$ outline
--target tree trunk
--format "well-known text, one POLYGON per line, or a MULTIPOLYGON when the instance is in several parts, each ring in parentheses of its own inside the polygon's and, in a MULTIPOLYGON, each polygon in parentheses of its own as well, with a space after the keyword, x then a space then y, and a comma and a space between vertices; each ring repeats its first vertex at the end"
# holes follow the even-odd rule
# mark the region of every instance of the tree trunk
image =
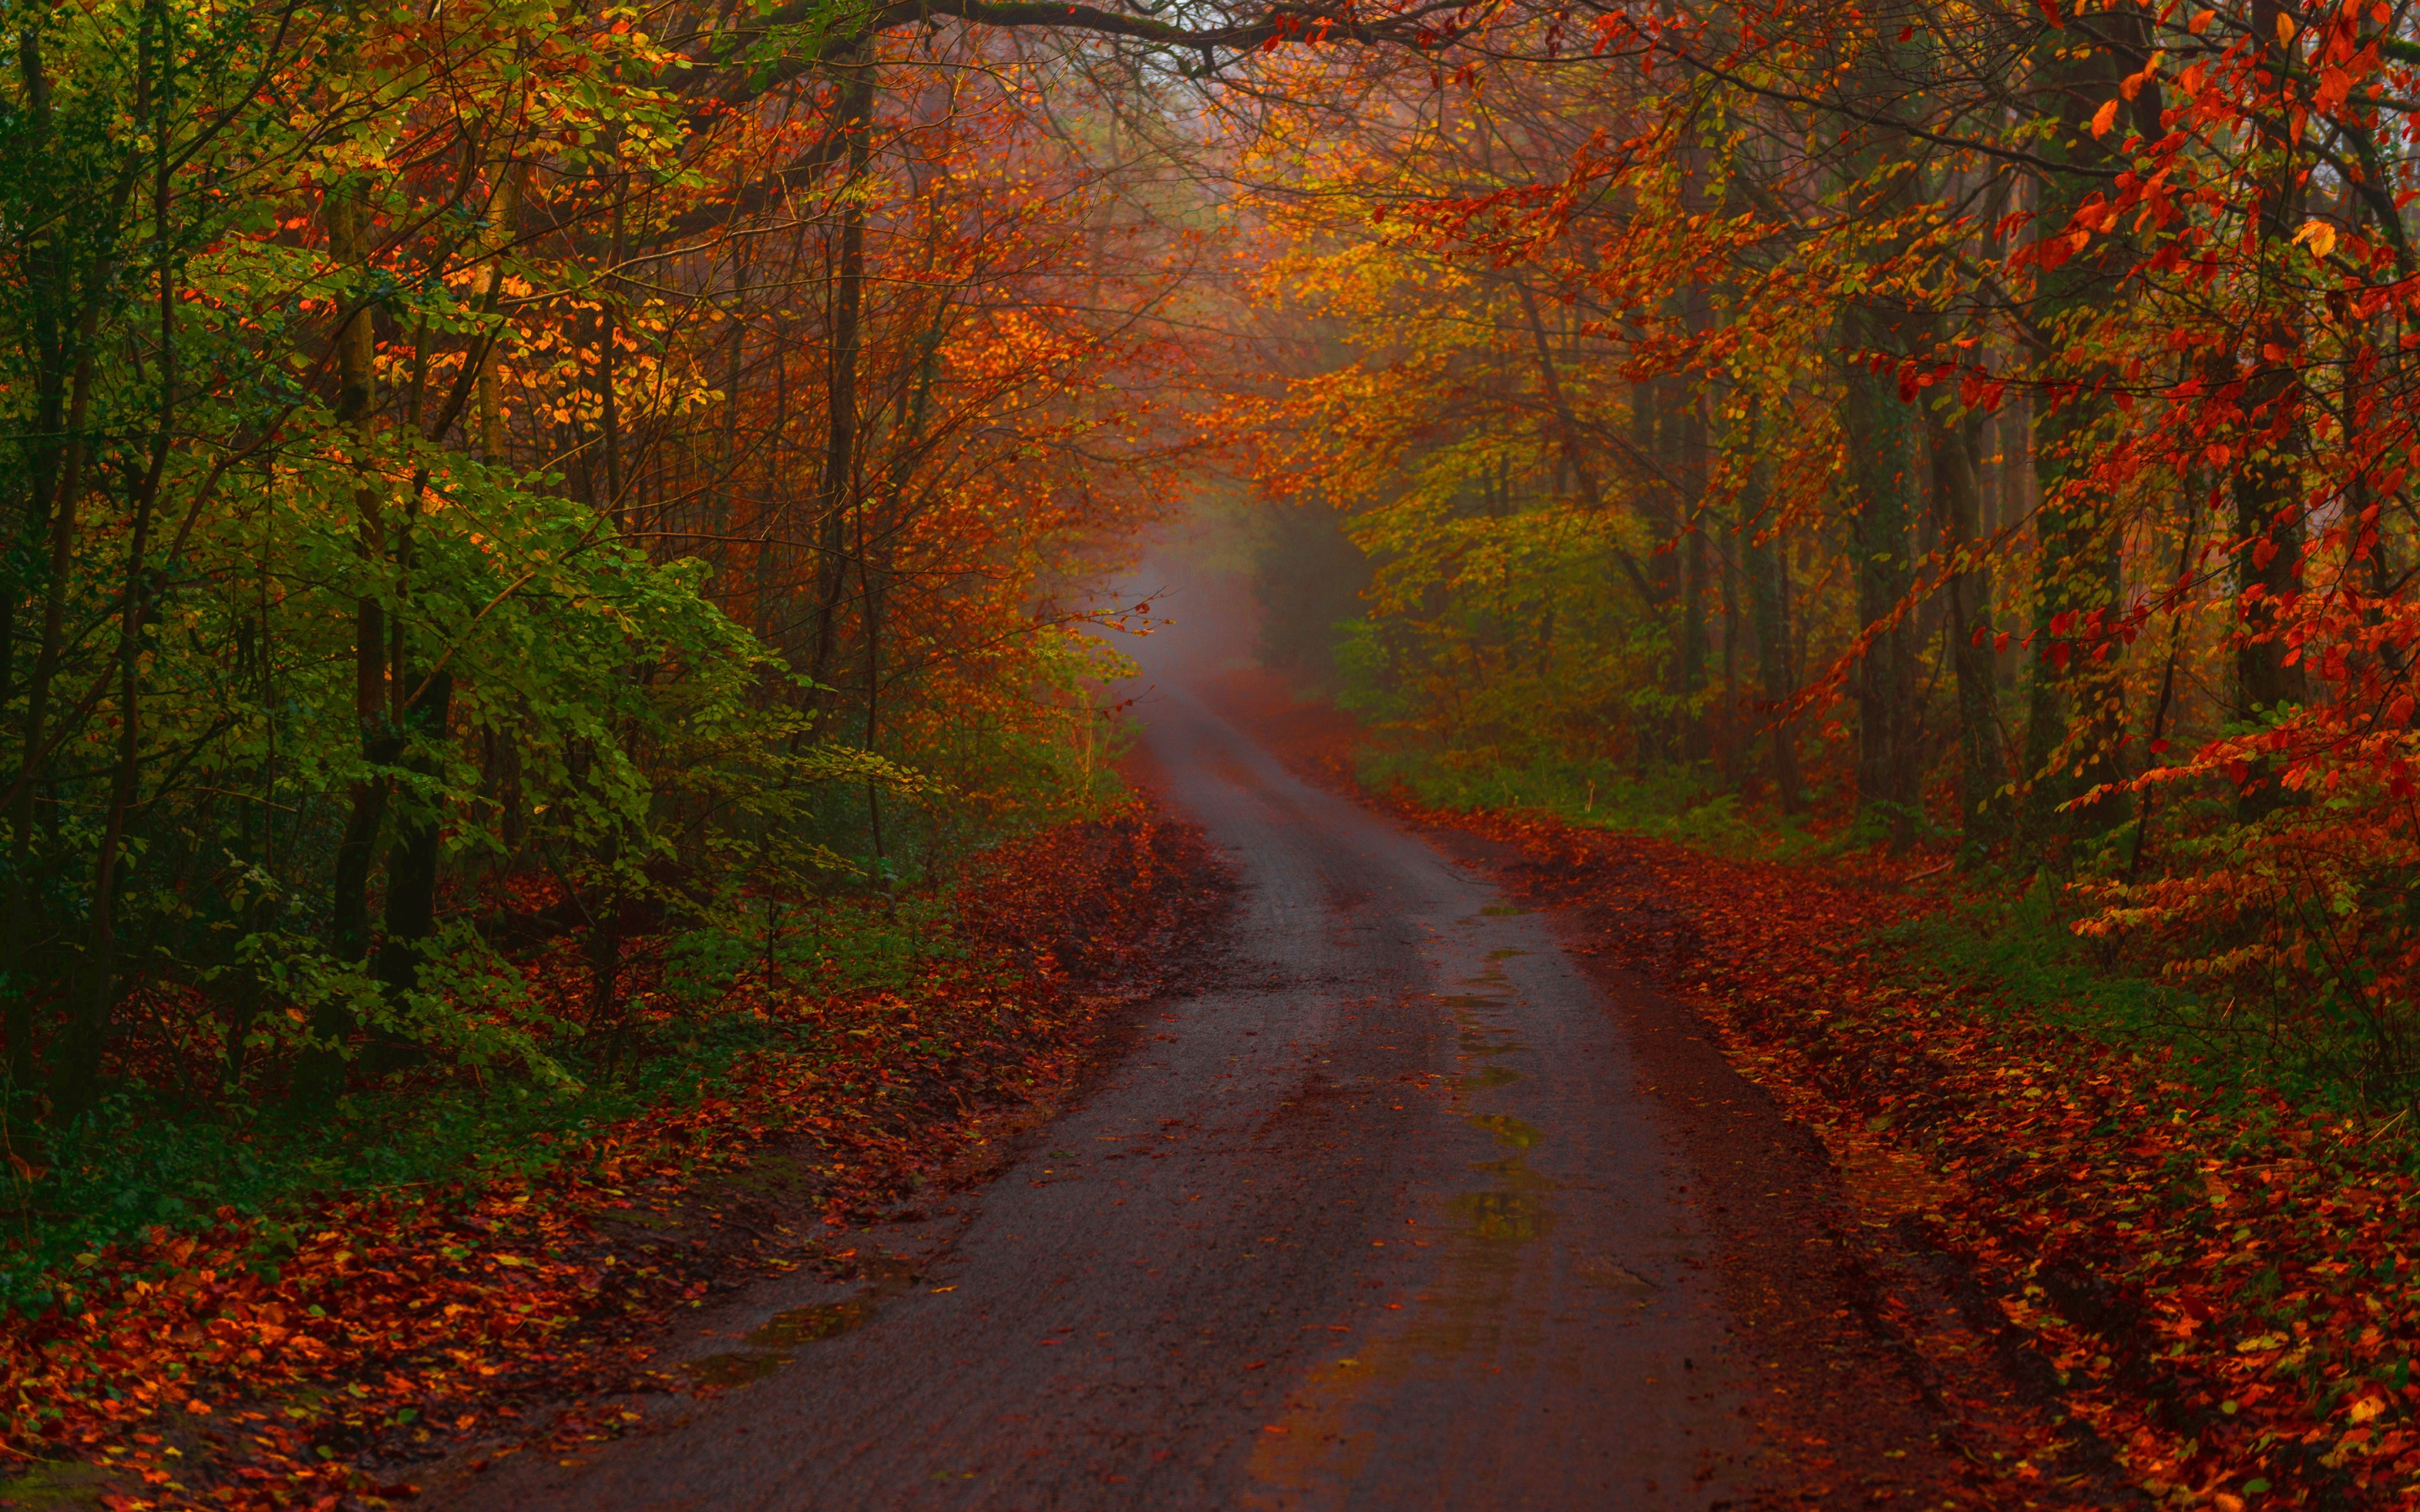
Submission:
POLYGON ((874 78, 870 46, 861 40, 848 54, 838 128, 848 133, 847 170, 843 192, 841 240, 832 288, 828 379, 828 438, 817 503, 817 595, 810 678, 821 686, 830 670, 836 647, 838 608, 846 584, 846 513, 851 501, 858 448, 857 383, 861 354, 865 224, 860 191, 870 157, 870 121, 874 78))
MULTIPOLYGON (((1945 582, 1950 655, 1955 677, 1959 717, 1961 820, 1964 840, 1962 854, 1971 858, 1990 850, 2006 838, 2005 779, 1993 656, 1988 572, 1977 567, 1952 573, 1945 582)), ((1984 421, 1971 412, 1953 423, 1936 411, 1928 410, 1933 507, 1945 548, 1953 557, 1975 548, 1980 537, 1980 495, 1975 459, 1984 421)))
POLYGON ((91 902, 89 982, 68 1026, 60 1067, 60 1112, 69 1119, 92 1106, 100 1092, 100 1073, 118 989, 118 871, 141 779, 141 670, 152 580, 147 559, 155 510, 173 441, 179 380, 175 267, 170 228, 171 166, 165 141, 167 121, 174 107, 176 57, 165 6, 147 6, 139 29, 136 115, 154 115, 155 165, 150 188, 159 347, 154 368, 158 390, 147 469, 136 487, 127 538, 123 597, 116 652, 119 689, 117 752, 96 863, 91 902))
MULTIPOLYGON (((1860 724, 1855 777, 1858 805, 1884 813, 1895 846, 1913 839, 1919 766, 1914 702, 1916 683, 1914 632, 1904 620, 1876 633, 1869 628, 1894 616, 1912 586, 1910 490, 1915 464, 1913 425, 1892 380, 1854 363, 1846 375, 1844 438, 1859 623, 1873 635, 1855 674, 1854 687, 1860 724)), ((1858 306, 1844 319, 1843 347, 1850 354, 1896 347, 1896 336, 1879 312, 1858 306)))
POLYGON ((1742 500, 1742 555, 1754 630, 1759 690, 1772 722, 1769 735, 1771 772, 1778 806, 1784 813, 1798 813, 1804 808, 1803 780, 1797 764, 1792 722, 1780 718, 1778 711, 1796 692, 1791 661, 1784 540, 1777 532, 1768 541, 1762 535, 1763 478, 1761 471, 1751 476, 1749 495, 1742 500))
MULTIPOLYGON (((2081 795, 2121 777, 2117 759, 2124 721, 2117 644, 2078 641, 2076 632, 2118 604, 2121 571, 2118 532, 2088 485, 2088 459, 2102 402, 2090 394, 2089 371, 2062 375, 2086 381, 2063 397, 2035 409, 2033 451, 2040 482, 2035 611, 2028 681, 2023 830, 2027 841, 2050 853, 2102 834, 2125 821, 2130 805, 2116 793, 2086 806, 2071 806, 2081 795)), ((2047 157, 2098 171, 2116 162, 2108 147, 2089 130, 2091 119, 2117 89, 2141 18, 2112 9, 2074 23, 2104 29, 2097 39, 2049 31, 2038 58, 2039 78, 2055 100, 2055 129, 2040 149, 2047 157)), ((2037 325, 2050 344, 2109 300, 2127 262, 2117 232, 2101 238, 2040 277, 2037 325)), ((2087 196, 2106 187, 2096 174, 2054 172, 2041 178, 2039 224, 2044 236, 2060 235, 2087 196)), ((2062 354, 2045 344, 2035 355, 2045 365, 2056 364, 2062 354)), ((2156 116, 2156 102, 2148 89, 2136 107, 2156 116)))
MULTIPOLYGON (((33 666, 26 683, 21 754, 8 808, 11 834, 5 922, 0 922, 0 992, 7 995, 8 1071, 11 1086, 25 1088, 33 1076, 35 880, 36 788, 49 751, 64 733, 51 729, 51 695, 67 651, 66 609, 89 453, 85 432, 96 378, 95 359, 103 298, 110 285, 120 227, 140 173, 132 150, 94 220, 107 229, 92 265, 79 270, 73 253, 76 239, 56 235, 27 259, 33 312, 38 423, 23 532, 27 559, 43 561, 40 622, 33 666)), ((25 123, 37 145, 48 141, 53 121, 50 85, 39 19, 27 17, 17 34, 25 123)), ((8 661, 0 678, 13 680, 16 593, 9 592, 8 661)))
MULTIPOLYGON (((439 880, 442 807, 437 803, 408 802, 401 806, 388 856, 383 935, 377 964, 378 977, 391 1011, 400 1011, 408 995, 417 990, 425 945, 434 933, 434 908, 439 880)), ((414 770, 430 776, 442 769, 442 746, 450 737, 452 674, 450 669, 441 668, 426 676, 412 694, 404 723, 411 737, 439 748, 411 758, 414 770)), ((392 1032, 381 1035, 377 1058, 380 1069, 390 1069, 410 1056, 409 1041, 392 1032)))
MULTIPOLYGON (((2242 462, 2233 478, 2236 586, 2246 598, 2234 659, 2239 718, 2257 720, 2305 702, 2307 679, 2301 662, 2287 665, 2288 644, 2279 633, 2285 606, 2300 592, 2304 534, 2295 480, 2303 428, 2296 411, 2297 385, 2289 362, 2269 360, 2266 350, 2297 351, 2300 342, 2290 316, 2294 295, 2266 287, 2257 307, 2265 314, 2244 344, 2255 366, 2243 399, 2247 417, 2242 462)), ((2289 250, 2304 196, 2295 167, 2294 144, 2285 123, 2272 116, 2262 122, 2263 146, 2277 156, 2277 170, 2263 187, 2257 212, 2264 285, 2289 250)), ((2252 22, 2269 78, 2284 80, 2293 60, 2291 43, 2279 38, 2278 20, 2288 13, 2276 0, 2254 0, 2252 22)), ((2238 818, 2254 821, 2288 802, 2270 762, 2256 763, 2237 799, 2238 818)))
MULTIPOLYGON (((488 239, 492 252, 478 276, 475 292, 492 316, 500 300, 504 249, 512 243, 521 191, 528 171, 525 165, 506 162, 501 168, 489 200, 488 239)), ((505 448, 499 360, 501 342, 491 337, 481 347, 476 399, 482 461, 492 467, 502 465, 505 448)))
MULTIPOLYGON (((351 785, 348 818, 334 853, 330 938, 332 951, 348 965, 363 962, 369 946, 369 884, 390 785, 375 769, 390 764, 400 752, 400 741, 387 715, 388 629, 384 608, 375 594, 363 594, 354 604, 354 709, 365 764, 373 770, 351 785)), ((368 457, 375 396, 375 334, 372 311, 357 292, 349 301, 334 342, 338 385, 335 420, 350 433, 356 451, 357 550, 374 572, 383 569, 386 553, 381 505, 368 457)), ((366 290, 371 221, 366 183, 349 176, 329 188, 323 202, 332 257, 358 276, 355 290, 366 290)), ((343 1075, 342 1045, 353 1027, 346 1006, 325 1001, 314 1013, 311 1028, 320 1045, 297 1072, 296 1092, 307 1098, 334 1094, 343 1075)))

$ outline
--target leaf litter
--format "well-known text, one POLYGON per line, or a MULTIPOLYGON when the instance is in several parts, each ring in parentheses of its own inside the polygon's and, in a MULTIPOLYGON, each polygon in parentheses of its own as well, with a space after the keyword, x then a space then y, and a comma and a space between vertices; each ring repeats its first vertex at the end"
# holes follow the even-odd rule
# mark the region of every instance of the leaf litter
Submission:
POLYGON ((474 1173, 446 1189, 326 1194, 280 1217, 296 1237, 290 1253, 268 1264, 269 1224, 224 1207, 208 1225, 82 1256, 57 1282, 59 1305, 0 1322, 0 1451, 32 1470, 0 1484, 0 1496, 68 1492, 124 1512, 163 1508, 377 1507, 416 1496, 409 1468, 475 1438, 555 1454, 626 1432, 644 1415, 601 1396, 700 1386, 648 1368, 651 1333, 669 1316, 746 1278, 813 1264, 839 1279, 859 1273, 855 1251, 748 1212, 751 1177, 802 1186, 807 1207, 836 1240, 924 1183, 970 1179, 997 1136, 1048 1111, 1109 1041, 1175 939, 1214 909, 1221 883, 1198 830, 1137 807, 1109 820, 1069 823, 987 854, 960 893, 962 954, 928 963, 911 989, 798 994, 744 983, 721 1008, 818 1029, 811 1051, 763 1050, 692 1096, 560 1141, 535 1171, 474 1173))
POLYGON ((2344 1116, 2302 1111, 2263 1088, 2200 1086, 2156 1057, 2121 1050, 1947 982, 1917 979, 1889 951, 1854 945, 1929 903, 1898 886, 1887 863, 1812 865, 1714 858, 1663 840, 1581 828, 1546 814, 1424 810, 1395 795, 1412 816, 1513 845, 1522 859, 1506 873, 1524 898, 1563 905, 1595 900, 1618 913, 1651 896, 1681 916, 1664 930, 1609 933, 1597 944, 1646 970, 1714 1028, 1732 1065, 1817 1134, 1836 1159, 1849 1196, 1872 1222, 1906 1218, 1969 1268, 2025 1345, 2051 1365, 2064 1407, 2111 1448, 2127 1479, 2163 1506, 2401 1506, 2420 1496, 2420 1445, 2412 1358, 2420 1349, 2420 1212, 2404 1152, 2344 1116))

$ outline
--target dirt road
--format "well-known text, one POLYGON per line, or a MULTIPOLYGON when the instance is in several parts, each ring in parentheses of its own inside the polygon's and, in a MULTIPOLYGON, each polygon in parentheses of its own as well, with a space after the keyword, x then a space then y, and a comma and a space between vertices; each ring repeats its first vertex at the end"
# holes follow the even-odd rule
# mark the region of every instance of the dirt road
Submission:
POLYGON ((686 1420, 560 1463, 525 1456, 437 1497, 442 1505, 536 1509, 1075 1508, 1714 1508, 1759 1477, 1745 1403, 1751 1385, 1715 1287, 1691 1170, 1643 1091, 1622 1019, 1536 915, 1519 913, 1422 838, 1298 779, 1197 701, 1169 694, 1149 709, 1148 747, 1174 805, 1206 825, 1242 880, 1227 956, 1203 992, 1157 1008, 1129 1055, 1011 1171, 921 1225, 880 1233, 890 1282, 865 1290, 771 1286, 721 1326, 761 1347, 729 1355, 747 1381, 686 1420))

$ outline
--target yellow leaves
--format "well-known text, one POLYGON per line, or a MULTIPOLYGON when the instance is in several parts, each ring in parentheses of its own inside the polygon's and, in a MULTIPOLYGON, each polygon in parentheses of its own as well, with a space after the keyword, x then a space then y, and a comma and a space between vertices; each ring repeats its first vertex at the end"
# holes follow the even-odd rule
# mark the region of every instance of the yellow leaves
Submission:
POLYGON ((2337 243, 2337 233, 2334 226, 2323 220, 2314 218, 2305 221, 2293 239, 2294 243, 2307 246, 2316 258, 2324 259, 2331 255, 2337 243))
POLYGON ((2275 19, 2275 29, 2278 45, 2282 47, 2290 46, 2297 32, 2296 23, 2281 9, 2275 19))

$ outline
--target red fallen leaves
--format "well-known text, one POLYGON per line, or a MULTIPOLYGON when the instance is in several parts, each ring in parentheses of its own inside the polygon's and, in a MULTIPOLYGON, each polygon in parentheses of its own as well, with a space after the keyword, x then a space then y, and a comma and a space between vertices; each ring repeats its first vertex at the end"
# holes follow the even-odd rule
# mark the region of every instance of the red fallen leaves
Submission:
MULTIPOLYGON (((626 1384, 647 1352, 632 1343, 654 1315, 706 1292, 708 1281, 675 1253, 625 1258, 597 1224, 644 1199, 663 1204, 775 1137, 806 1138, 815 1149, 827 1222, 839 1223, 898 1196, 923 1174, 964 1160, 982 1137, 982 1110, 1029 1102, 1063 1087, 1103 1032, 1111 1001, 1082 990, 1142 961, 1152 941, 1199 904, 1214 871, 1196 831, 1136 810, 1111 821, 1071 824, 985 856, 966 883, 960 926, 966 959, 934 964, 916 991, 791 998, 759 990, 746 1007, 827 1032, 799 1038, 812 1050, 759 1054, 714 1091, 564 1142, 561 1162, 534 1179, 495 1179, 435 1193, 332 1196, 298 1217, 305 1237, 271 1280, 256 1269, 261 1226, 222 1208, 211 1228, 180 1234, 154 1228, 141 1247, 101 1253, 68 1287, 68 1305, 0 1325, 0 1448, 22 1459, 70 1455, 122 1467, 143 1489, 112 1505, 259 1507, 412 1493, 364 1472, 362 1460, 408 1438, 490 1430, 518 1414, 510 1397, 591 1394, 626 1384)), ((590 1424, 577 1408, 550 1427, 566 1443, 618 1430, 627 1413, 590 1424)))
POLYGON ((2158 1064, 1892 970, 1854 944, 1919 905, 1882 876, 1709 857, 1657 840, 1584 830, 1540 814, 1450 813, 1404 806, 1418 817, 1514 843, 1526 860, 1507 877, 1529 900, 1602 908, 1615 924, 1604 942, 1707 1015, 1737 1067, 1842 1151, 1883 1145, 1937 1173, 1921 1193, 1929 1239, 1965 1258, 2012 1322, 2060 1371, 2067 1401, 2152 1496, 2186 1504, 2406 1505, 2420 1492, 2419 1391, 2410 1363, 2420 1343, 2420 1204, 2394 1155, 2339 1119, 2297 1114, 2270 1097, 2233 1105, 2164 1076, 2158 1064))

